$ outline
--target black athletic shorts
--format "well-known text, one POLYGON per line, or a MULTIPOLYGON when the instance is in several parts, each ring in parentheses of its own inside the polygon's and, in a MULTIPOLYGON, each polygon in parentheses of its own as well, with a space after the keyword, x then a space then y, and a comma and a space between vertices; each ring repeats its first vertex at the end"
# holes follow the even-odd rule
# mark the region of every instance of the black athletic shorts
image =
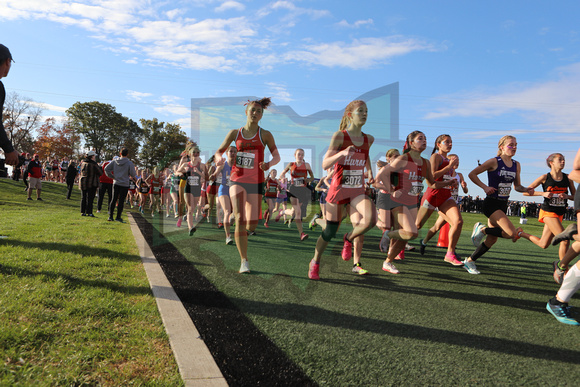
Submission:
POLYGON ((488 219, 495 211, 500 210, 505 214, 507 210, 508 204, 508 200, 502 200, 490 197, 486 197, 483 202, 483 213, 488 219))

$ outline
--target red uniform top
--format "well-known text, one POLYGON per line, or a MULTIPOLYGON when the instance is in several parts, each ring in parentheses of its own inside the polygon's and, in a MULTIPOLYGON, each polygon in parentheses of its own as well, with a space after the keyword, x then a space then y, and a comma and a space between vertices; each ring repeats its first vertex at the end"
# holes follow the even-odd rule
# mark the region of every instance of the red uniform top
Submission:
POLYGON ((299 166, 294 162, 292 162, 290 167, 291 181, 291 185, 296 186, 305 187, 305 180, 308 175, 308 171, 304 162, 299 166))
MULTIPOLYGON (((435 189, 428 187, 425 193, 424 197, 432 204, 431 198, 437 198, 437 202, 442 203, 452 196, 452 190, 450 186, 438 189, 435 189)), ((448 181, 453 179, 452 175, 453 171, 451 168, 447 173, 434 180, 437 181, 448 181)), ((438 169, 439 171, 449 165, 449 159, 443 157, 443 160, 438 169)))
POLYGON ((249 139, 244 138, 242 133, 243 127, 239 129, 239 130, 235 140, 237 150, 236 161, 232 168, 230 180, 234 182, 259 184, 264 182, 264 172, 259 168, 259 164, 264 161, 264 154, 265 146, 261 137, 261 128, 259 127, 255 136, 249 139))
POLYGON ((114 182, 112 178, 108 177, 104 171, 105 167, 111 162, 109 161, 107 161, 102 164, 103 174, 99 177, 99 181, 102 183, 106 183, 113 184, 114 182))
POLYGON ((421 157, 422 165, 417 165, 410 155, 406 153, 407 163, 399 175, 399 182, 396 189, 402 191, 402 196, 398 197, 391 195, 393 201, 403 205, 413 205, 419 203, 419 197, 423 190, 423 180, 425 179, 427 172, 426 168, 422 167, 426 165, 427 160, 421 157))
POLYGON ((278 185, 279 185, 278 181, 274 179, 268 178, 266 185, 265 196, 268 197, 275 198, 277 197, 277 193, 278 185))
POLYGON ((150 188, 149 193, 152 194, 160 194, 161 192, 161 188, 162 184, 160 178, 158 177, 152 176, 151 180, 150 181, 150 188))
POLYGON ((363 133, 363 143, 360 147, 353 143, 348 132, 344 129, 342 132, 344 136, 343 142, 341 146, 337 151, 339 152, 352 145, 355 146, 355 153, 351 156, 347 157, 339 163, 338 161, 334 167, 335 172, 333 176, 331 184, 327 192, 327 201, 332 203, 341 204, 349 203, 353 199, 360 195, 365 194, 364 177, 364 171, 369 155, 370 144, 367 135, 363 133))

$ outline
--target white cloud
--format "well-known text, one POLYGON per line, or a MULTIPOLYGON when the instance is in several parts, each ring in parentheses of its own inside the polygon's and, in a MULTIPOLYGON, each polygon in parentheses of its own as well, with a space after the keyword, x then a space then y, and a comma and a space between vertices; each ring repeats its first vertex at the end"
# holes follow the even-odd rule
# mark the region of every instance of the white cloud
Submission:
POLYGON ((148 97, 150 97, 154 94, 149 93, 145 93, 131 90, 127 90, 126 92, 127 96, 137 101, 141 101, 142 99, 148 97))
POLYGON ((245 5, 239 2, 235 1, 225 1, 219 6, 215 8, 216 13, 217 12, 224 12, 233 10, 236 11, 241 11, 245 10, 245 5))
POLYGON ((38 107, 44 110, 63 113, 69 108, 67 107, 63 107, 35 101, 25 101, 30 105, 38 107))
POLYGON ((338 23, 337 24, 339 27, 348 28, 358 29, 359 28, 366 25, 371 25, 374 23, 373 19, 369 18, 370 19, 362 20, 358 20, 356 21, 352 24, 348 23, 345 19, 342 20, 338 23))
POLYGON ((436 119, 456 117, 480 117, 491 118, 510 113, 519 114, 540 132, 547 130, 554 132, 575 134, 580 131, 580 95, 578 91, 580 87, 580 62, 556 69, 552 80, 534 83, 520 84, 515 83, 504 86, 495 91, 473 91, 438 97, 444 106, 429 113, 424 117, 428 119, 436 119))
POLYGON ((291 95, 288 91, 286 85, 273 82, 266 82, 266 85, 270 88, 271 92, 272 99, 288 102, 292 101, 291 95))
POLYGON ((182 100, 182 98, 175 96, 161 96, 161 101, 162 105, 154 108, 155 111, 164 114, 169 114, 181 116, 191 116, 191 111, 190 107, 185 106, 176 102, 182 100))
POLYGON ((370 68, 380 63, 384 63, 393 57, 407 54, 416 51, 434 51, 438 49, 435 46, 418 39, 399 36, 381 38, 370 38, 356 39, 349 43, 342 42, 324 43, 306 46, 303 50, 286 53, 286 59, 303 61, 309 64, 320 65, 326 67, 345 67, 355 69, 359 69, 370 68))

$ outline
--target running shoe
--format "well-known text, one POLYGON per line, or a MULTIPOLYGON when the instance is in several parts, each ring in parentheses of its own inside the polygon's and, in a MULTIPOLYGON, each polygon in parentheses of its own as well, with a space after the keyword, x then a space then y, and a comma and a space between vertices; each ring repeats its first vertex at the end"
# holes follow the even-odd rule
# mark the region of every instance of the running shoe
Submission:
POLYGON ((310 220, 309 226, 310 230, 314 230, 314 229, 317 225, 316 220, 321 217, 320 216, 318 213, 316 213, 311 221, 310 220))
POLYGON ((120 223, 124 223, 123 219, 121 218, 116 218, 115 221, 120 223))
POLYGON ((468 272, 468 273, 476 275, 481 273, 478 271, 476 266, 474 262, 472 261, 468 261, 466 258, 463 262, 463 266, 468 272))
POLYGON ((320 280, 319 273, 320 264, 313 259, 312 259, 309 265, 309 270, 308 275, 309 279, 314 280, 320 280))
POLYGON ((558 285, 561 285, 563 281, 565 275, 567 271, 560 268, 559 265, 560 260, 557 260, 553 262, 553 266, 554 270, 553 277, 555 281, 558 285))
POLYGON ((427 246, 428 245, 424 244, 423 239, 420 244, 420 254, 423 255, 425 254, 425 251, 427 246))
POLYGON ((382 270, 393 274, 400 274, 400 271, 396 268, 394 264, 390 262, 385 262, 384 261, 382 270))
POLYGON ((167 219, 169 216, 170 218, 170 214, 168 211, 166 214, 167 219))
POLYGON ((152 219, 153 218, 155 217, 155 216, 153 212, 151 214, 152 219))
POLYGON ((349 261, 351 259, 352 255, 352 246, 353 246, 352 242, 348 241, 347 236, 347 234, 344 234, 343 240, 344 242, 342 251, 341 255, 343 260, 345 261, 349 261))
POLYGON ((114 219, 109 217, 109 218, 106 220, 110 222, 114 221, 114 219))
POLYGON ((218 223, 217 227, 218 229, 222 229, 224 227, 223 223, 218 223))
POLYGON ((405 259, 404 250, 404 248, 395 258, 395 260, 403 260, 405 259))
POLYGON ((559 234, 555 235, 552 241, 552 245, 555 246, 559 244, 561 242, 565 240, 571 240, 573 239, 573 235, 577 234, 578 230, 577 229, 577 223, 573 223, 569 225, 568 225, 564 231, 559 234))
POLYGON ((233 243, 233 239, 231 237, 227 237, 226 240, 226 245, 231 245, 233 243))
POLYGON ((559 322, 570 325, 576 325, 576 326, 580 325, 580 322, 573 318, 571 312, 571 307, 566 303, 562 303, 555 305, 549 302, 546 304, 546 308, 559 322))
POLYGON ((39 197, 37 197, 37 201, 43 201, 43 199, 39 197))
POLYGON ((192 227, 189 231, 189 236, 193 236, 193 235, 196 231, 196 227, 192 227))
POLYGON ((352 272, 356 273, 360 275, 364 275, 368 273, 368 270, 363 269, 360 263, 358 263, 353 266, 352 272))
POLYGON ((485 228, 485 226, 480 222, 476 222, 478 223, 475 223, 471 237, 472 242, 475 247, 477 247, 481 244, 483 239, 486 235, 482 232, 485 228))
POLYGON ((413 246, 407 243, 405 247, 405 251, 414 251, 416 248, 413 246))
POLYGON ((279 211, 275 219, 275 222, 279 222, 280 219, 282 215, 282 211, 279 211))
POLYGON ((28 197, 27 200, 31 201, 34 200, 30 197, 28 197))
POLYGON ((246 273, 250 273, 249 262, 248 260, 243 260, 241 263, 240 269, 239 272, 241 274, 246 273))
POLYGON ((268 222, 264 222, 264 226, 265 228, 269 228, 268 222))
POLYGON ((303 232, 300 237, 300 240, 303 241, 307 239, 308 239, 309 235, 303 232))
POLYGON ((384 253, 388 252, 390 240, 388 236, 388 231, 386 230, 384 231, 379 244, 380 251, 384 253))
POLYGON ((460 259, 460 257, 455 253, 451 253, 453 254, 446 253, 444 260, 444 261, 449 263, 453 265, 454 266, 462 266, 463 264, 460 259))
POLYGON ((520 227, 519 226, 516 230, 516 232, 514 237, 511 241, 515 243, 518 239, 522 238, 521 237, 521 233, 522 235, 523 229, 520 227))
POLYGON ((176 227, 179 227, 177 228, 181 227, 182 222, 182 218, 180 218, 182 217, 178 218, 176 225, 176 227))
POLYGON ((288 223, 288 228, 291 228, 291 223, 292 225, 293 218, 291 218, 290 220, 289 218, 287 225, 288 223))
POLYGON ((247 235, 249 236, 253 236, 257 235, 256 231, 251 231, 247 230, 247 235))

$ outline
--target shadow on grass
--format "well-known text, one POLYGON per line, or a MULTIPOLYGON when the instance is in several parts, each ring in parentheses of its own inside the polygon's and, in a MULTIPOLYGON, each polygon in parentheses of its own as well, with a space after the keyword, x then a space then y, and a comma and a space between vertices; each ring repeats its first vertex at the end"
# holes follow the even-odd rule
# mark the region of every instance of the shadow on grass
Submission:
POLYGON ((274 304, 234 298, 232 302, 238 302, 248 307, 250 313, 266 317, 310 324, 330 326, 336 328, 352 330, 355 326, 357 330, 396 337, 425 341, 430 343, 435 342, 497 353, 520 356, 531 358, 575 364, 580 363, 580 352, 566 349, 555 348, 511 340, 445 330, 391 322, 382 320, 354 316, 326 310, 316 307, 292 303, 280 304, 274 304))
POLYGON ((94 280, 86 279, 60 273, 40 270, 38 271, 24 269, 20 267, 3 264, 4 265, 0 265, 0 274, 22 277, 45 277, 49 280, 46 282, 51 282, 63 278, 70 287, 87 287, 107 289, 115 292, 132 295, 151 295, 151 289, 147 286, 121 286, 106 280, 94 280))
POLYGON ((132 261, 138 260, 141 258, 137 255, 126 254, 115 252, 115 251, 103 248, 90 247, 90 248, 85 245, 68 244, 49 242, 37 242, 23 241, 14 239, 10 239, 10 244, 16 246, 22 247, 28 250, 33 249, 37 249, 45 251, 49 250, 66 253, 78 254, 82 256, 98 256, 98 257, 132 261))

